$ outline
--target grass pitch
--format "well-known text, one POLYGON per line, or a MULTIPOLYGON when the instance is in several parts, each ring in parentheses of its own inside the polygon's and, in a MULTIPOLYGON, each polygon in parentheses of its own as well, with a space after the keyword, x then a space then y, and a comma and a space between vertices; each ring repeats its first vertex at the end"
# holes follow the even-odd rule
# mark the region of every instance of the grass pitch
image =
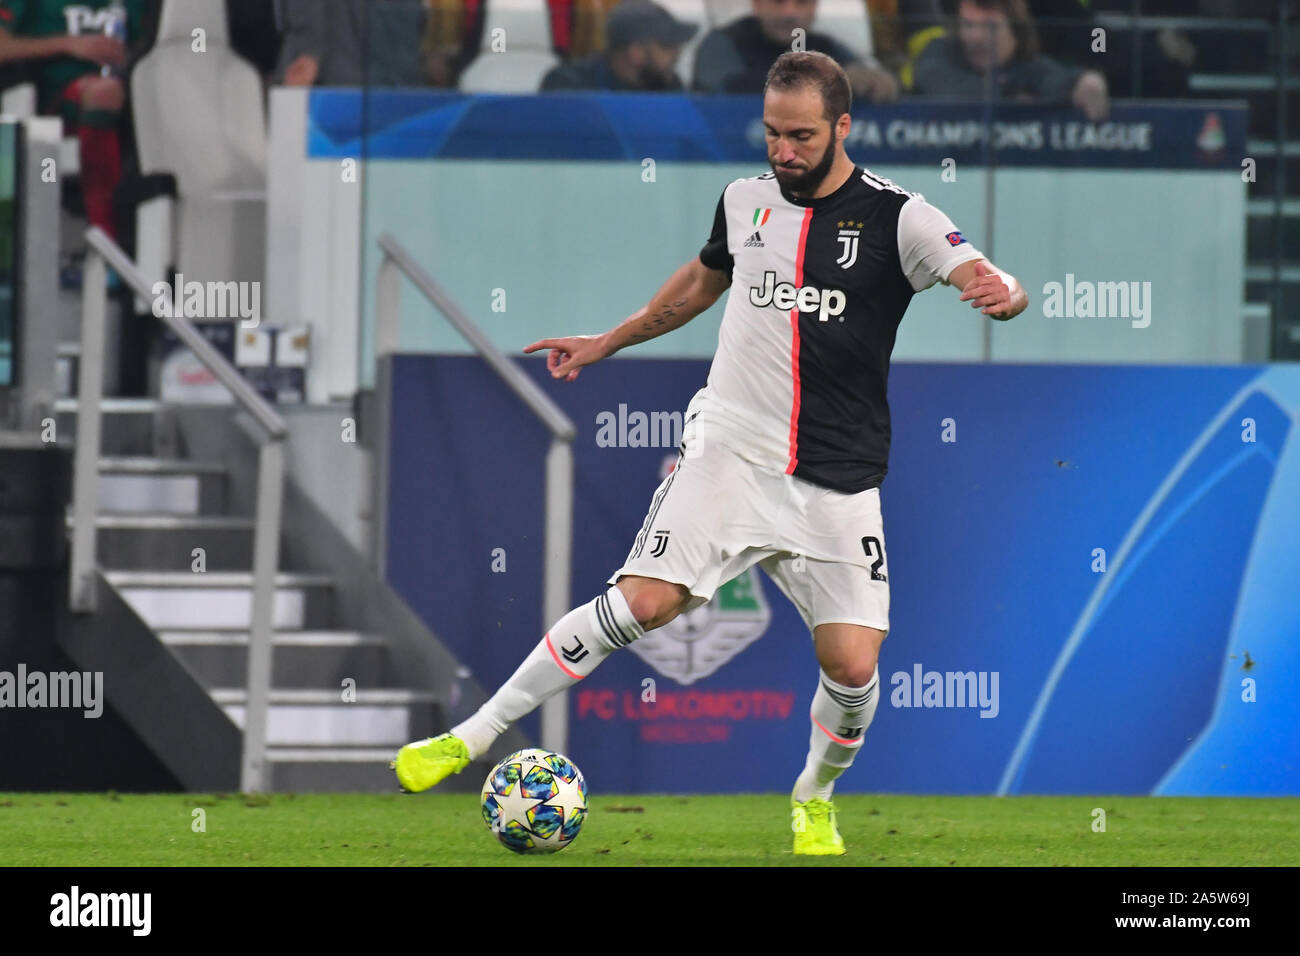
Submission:
POLYGON ((597 796, 583 831, 570 847, 552 856, 519 856, 500 846, 480 818, 476 797, 462 794, 386 795, 284 794, 271 796, 175 794, 149 795, 0 793, 0 860, 10 866, 691 866, 817 865, 822 866, 1177 866, 1300 865, 1300 800, 1244 798, 839 796, 840 828, 849 852, 838 858, 795 858, 791 851, 788 796, 597 796), (1106 832, 1093 832, 1094 807, 1106 810, 1106 832))

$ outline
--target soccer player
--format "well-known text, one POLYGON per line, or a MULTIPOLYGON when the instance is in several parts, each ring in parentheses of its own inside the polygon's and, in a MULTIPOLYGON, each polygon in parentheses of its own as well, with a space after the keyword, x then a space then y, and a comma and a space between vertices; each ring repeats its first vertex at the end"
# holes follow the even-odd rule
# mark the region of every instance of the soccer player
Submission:
POLYGON ((606 656, 710 599, 719 586, 759 564, 794 604, 810 629, 821 674, 812 702, 810 752, 791 793, 795 854, 837 855, 845 852, 832 801, 832 786, 860 750, 880 698, 877 658, 888 629, 889 589, 879 490, 886 472, 890 433, 886 383, 897 327, 914 293, 941 281, 962 291, 960 298, 994 319, 1008 320, 1027 308, 1027 295, 1016 279, 990 264, 938 208, 850 161, 843 146, 850 129, 850 86, 841 66, 821 52, 781 54, 768 73, 762 108, 771 171, 727 185, 717 206, 711 235, 698 256, 678 269, 643 308, 606 334, 540 340, 522 351, 546 349, 552 378, 572 382, 584 366, 684 325, 731 289, 707 383, 689 403, 677 465, 657 490, 625 564, 608 579, 612 588, 557 621, 505 684, 473 716, 440 736, 405 745, 393 763, 405 790, 424 791, 486 752, 502 732, 545 700, 591 673, 606 656))

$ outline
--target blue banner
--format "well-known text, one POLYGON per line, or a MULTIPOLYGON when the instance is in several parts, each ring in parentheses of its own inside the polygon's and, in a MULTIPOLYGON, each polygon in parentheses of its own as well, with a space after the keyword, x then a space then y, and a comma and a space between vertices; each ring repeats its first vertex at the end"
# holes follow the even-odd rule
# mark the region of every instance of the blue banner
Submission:
MULTIPOLYGON (((445 91, 321 89, 310 93, 308 155, 315 158, 565 160, 721 162, 766 163, 760 96, 604 93, 517 95, 471 95, 445 91)), ((855 105, 847 149, 857 163, 939 165, 946 159, 965 165, 1188 169, 1241 169, 1248 114, 1240 102, 1160 103, 1114 103, 1108 120, 1089 123, 1080 112, 1010 103, 988 108, 982 101, 910 99, 889 106, 855 105)))
MULTIPOLYGON (((1300 670, 1300 371, 1293 367, 1016 366, 900 363, 890 373, 894 445, 882 499, 892 595, 891 632, 882 649, 880 707, 842 791, 952 793, 1300 794, 1300 702, 1292 676, 1300 670)), ((395 359, 388 562, 390 582, 490 690, 503 682, 553 622, 541 620, 543 463, 550 435, 477 358, 420 355, 395 359)), ((570 693, 570 753, 601 792, 733 792, 786 790, 803 764, 817 668, 808 631, 776 586, 757 569, 723 589, 711 604, 615 654, 570 693)), ((538 360, 521 364, 576 422, 572 604, 588 602, 622 563, 674 451, 680 413, 707 375, 708 362, 618 359, 585 368, 576 383, 553 383, 538 360)))

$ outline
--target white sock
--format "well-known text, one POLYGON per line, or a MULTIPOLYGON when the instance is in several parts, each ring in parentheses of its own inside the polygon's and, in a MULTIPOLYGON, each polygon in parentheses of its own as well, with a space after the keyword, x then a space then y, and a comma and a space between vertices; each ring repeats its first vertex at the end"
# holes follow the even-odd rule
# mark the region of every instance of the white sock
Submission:
POLYGON ((486 752, 500 734, 551 696, 590 674, 606 656, 642 636, 645 632, 633 615, 621 591, 612 585, 608 590, 587 604, 572 610, 552 627, 504 685, 471 717, 451 729, 451 733, 464 741, 472 761, 486 752))
POLYGON ((811 709, 812 727, 809 752, 804 769, 796 781, 793 797, 798 803, 814 798, 830 800, 835 781, 852 763, 860 748, 866 731, 874 716, 878 701, 879 667, 865 687, 854 688, 835 683, 822 671, 811 709))

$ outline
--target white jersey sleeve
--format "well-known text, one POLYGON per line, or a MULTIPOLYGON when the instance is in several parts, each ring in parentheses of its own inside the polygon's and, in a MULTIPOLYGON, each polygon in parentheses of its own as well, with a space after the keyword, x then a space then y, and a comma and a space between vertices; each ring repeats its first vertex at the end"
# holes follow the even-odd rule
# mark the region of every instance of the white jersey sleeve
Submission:
POLYGON ((923 197, 917 195, 907 201, 900 209, 897 228, 901 269, 916 292, 924 291, 937 281, 946 281, 953 269, 964 262, 984 258, 983 254, 969 243, 948 217, 942 211, 926 202, 923 197))

